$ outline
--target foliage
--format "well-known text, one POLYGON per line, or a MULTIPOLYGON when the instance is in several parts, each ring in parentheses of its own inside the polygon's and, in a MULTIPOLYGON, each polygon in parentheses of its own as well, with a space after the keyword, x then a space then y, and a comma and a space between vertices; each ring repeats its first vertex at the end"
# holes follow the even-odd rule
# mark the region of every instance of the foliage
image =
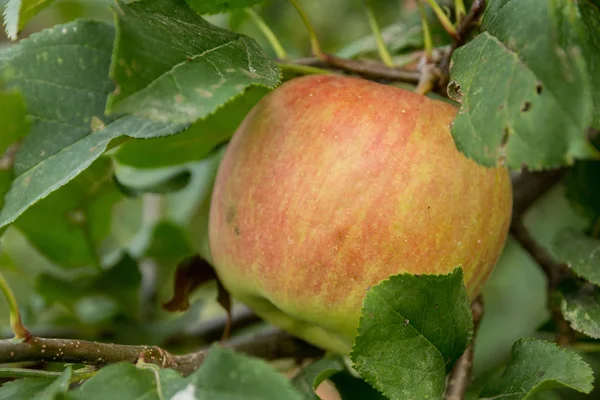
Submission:
MULTIPOLYGON (((455 12, 464 1, 333 0, 325 2, 266 0, 63 0, 1 0, 6 37, 0 40, 0 279, 3 292, 13 292, 21 312, 0 301, 1 334, 8 339, 0 342, 0 399, 292 399, 330 399, 325 387, 342 399, 442 399, 464 352, 475 347, 473 375, 466 398, 530 399, 595 398, 594 378, 600 371, 600 5, 597 0, 510 0, 466 1, 467 19, 455 12), (515 215, 532 237, 513 233, 483 294, 484 317, 474 325, 460 267, 448 275, 394 276, 370 288, 364 300, 360 323, 350 360, 334 355, 308 359, 299 369, 284 360, 269 363, 256 357, 281 359, 276 343, 258 351, 259 335, 272 329, 254 318, 238 327, 235 321, 248 310, 234 301, 233 350, 212 344, 226 327, 217 301, 218 285, 204 283, 189 300, 188 311, 167 313, 161 305, 182 288, 173 285, 179 263, 197 253, 210 262, 207 237, 211 192, 220 159, 237 127, 264 95, 286 80, 311 73, 346 73, 421 92, 459 105, 451 133, 459 151, 483 166, 506 165, 517 178, 527 171, 556 171, 558 177, 549 191, 540 191, 528 209, 515 215), (127 345, 158 345, 167 356, 198 350, 196 370, 183 377, 176 363, 163 368, 150 358, 108 364, 79 362, 86 340, 127 345), (10 340, 18 315, 33 335, 73 339, 56 362, 45 355, 31 361, 51 361, 41 364, 10 364, 12 351, 28 339, 10 340), (314 27, 306 30, 293 5, 300 4, 314 27), (567 339, 567 349, 552 343, 553 338, 567 339), (371 31, 368 15, 383 29, 371 31), (435 13, 431 5, 440 4, 443 16, 435 13)), ((518 186, 515 179, 515 213, 523 192, 534 192, 535 185, 518 186)))

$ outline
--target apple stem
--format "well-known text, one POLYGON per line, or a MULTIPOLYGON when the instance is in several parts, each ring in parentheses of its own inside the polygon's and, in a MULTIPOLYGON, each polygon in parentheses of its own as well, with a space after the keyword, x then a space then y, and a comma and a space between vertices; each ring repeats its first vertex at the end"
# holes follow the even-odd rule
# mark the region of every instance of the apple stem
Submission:
POLYGON ((386 46, 382 36, 381 31, 378 24, 372 9, 371 4, 368 0, 365 0, 365 4, 367 17, 374 37, 376 41, 379 55, 382 61, 386 66, 391 67, 395 67, 391 56, 386 46))
POLYGON ((26 329, 22 322, 19 307, 15 297, 6 280, 3 274, 0 271, 0 290, 3 294, 8 303, 10 315, 10 325, 13 332, 15 336, 14 338, 21 341, 25 341, 30 340, 31 336, 30 332, 26 329))
POLYGON ((423 2, 418 2, 417 4, 421 19, 423 32, 424 45, 424 49, 426 60, 431 60, 433 51, 433 46, 431 34, 423 2))
POLYGON ((261 16, 251 8, 246 8, 245 11, 254 23, 263 34, 269 42, 275 53, 277 58, 281 60, 285 60, 288 59, 288 55, 286 51, 274 33, 267 24, 261 16))
POLYGON ((325 59, 325 55, 321 48, 316 32, 307 15, 303 8, 301 6, 298 0, 289 0, 289 1, 298 13, 308 31, 310 38, 312 54, 319 59, 323 60, 325 59))
POLYGON ((457 30, 456 28, 442 9, 436 1, 437 0, 421 0, 423 1, 427 1, 433 10, 437 17, 440 22, 446 31, 454 38, 458 38, 457 30))
POLYGON ((466 10, 465 5, 463 0, 454 0, 455 15, 456 21, 457 26, 466 14, 466 10))

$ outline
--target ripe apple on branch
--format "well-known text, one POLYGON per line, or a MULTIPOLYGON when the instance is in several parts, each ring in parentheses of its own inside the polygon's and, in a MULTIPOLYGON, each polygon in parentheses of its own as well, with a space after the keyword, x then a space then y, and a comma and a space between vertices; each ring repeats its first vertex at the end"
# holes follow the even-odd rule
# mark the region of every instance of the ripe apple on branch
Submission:
POLYGON ((450 125, 456 113, 455 106, 413 92, 356 78, 328 75, 316 75, 291 80, 268 95, 255 106, 235 133, 219 169, 211 203, 209 233, 212 262, 221 281, 234 297, 245 303, 267 320, 320 347, 343 354, 350 352, 355 335, 363 298, 370 287, 395 274, 445 274, 462 265, 468 295, 474 299, 490 274, 503 248, 510 223, 512 199, 510 176, 504 167, 486 168, 467 158, 457 149, 450 133, 450 125))

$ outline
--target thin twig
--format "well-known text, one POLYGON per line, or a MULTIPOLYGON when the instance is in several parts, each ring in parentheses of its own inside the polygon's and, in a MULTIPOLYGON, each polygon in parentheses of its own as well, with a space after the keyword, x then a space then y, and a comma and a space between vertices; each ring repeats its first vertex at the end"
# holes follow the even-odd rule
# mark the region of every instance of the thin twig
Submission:
POLYGON ((445 400, 464 400, 466 392, 471 380, 474 351, 474 340, 478 330, 484 312, 483 299, 481 295, 472 303, 472 311, 474 327, 473 340, 459 359, 454 366, 449 376, 447 390, 446 388, 445 400))
MULTIPOLYGON (((154 364, 162 368, 170 368, 186 375, 196 370, 207 356, 209 349, 205 348, 188 354, 174 355, 156 346, 138 346, 65 339, 53 339, 33 337, 27 342, 16 342, 12 340, 0 340, 0 363, 35 361, 85 364, 100 367, 112 363, 123 362, 136 363, 141 359, 148 363, 154 364)), ((225 346, 247 354, 267 359, 316 357, 322 355, 322 351, 284 332, 277 330, 269 330, 258 335, 243 338, 228 342, 225 346)))
POLYGON ((333 55, 324 53, 323 59, 309 58, 295 59, 292 63, 300 65, 305 65, 323 68, 332 68, 355 73, 362 76, 374 79, 380 79, 392 81, 400 81, 412 83, 418 83, 420 75, 419 71, 395 67, 391 68, 380 62, 372 60, 360 60, 346 59, 333 55))

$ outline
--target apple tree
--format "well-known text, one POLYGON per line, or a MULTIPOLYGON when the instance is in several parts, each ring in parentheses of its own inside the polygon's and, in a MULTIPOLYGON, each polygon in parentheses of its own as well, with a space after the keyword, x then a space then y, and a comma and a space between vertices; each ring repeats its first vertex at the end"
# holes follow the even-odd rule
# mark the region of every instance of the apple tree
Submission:
POLYGON ((0 39, 0 287, 5 301, 0 302, 0 399, 324 399, 592 399, 600 396, 595 379, 600 367, 600 0, 1 0, 5 33, 0 39))

